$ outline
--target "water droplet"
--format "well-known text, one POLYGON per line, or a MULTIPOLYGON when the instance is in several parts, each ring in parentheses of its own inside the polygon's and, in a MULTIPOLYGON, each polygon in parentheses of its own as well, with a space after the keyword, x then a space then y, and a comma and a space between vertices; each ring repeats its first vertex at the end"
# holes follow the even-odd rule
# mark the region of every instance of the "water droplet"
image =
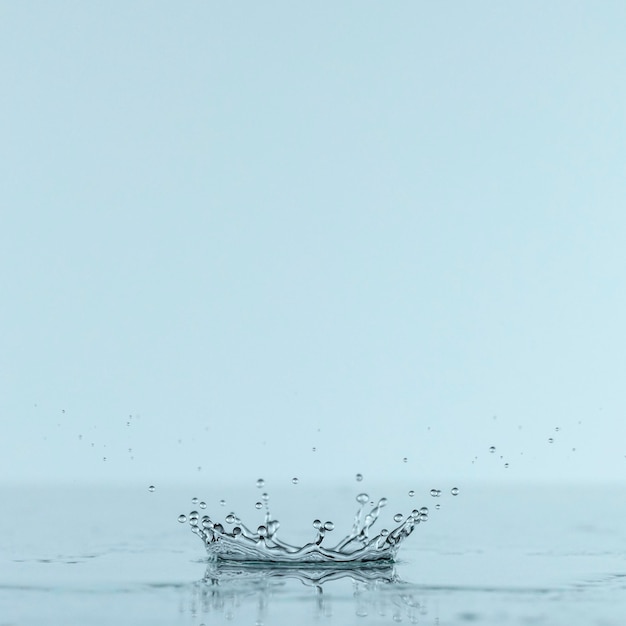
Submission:
POLYGON ((492 454, 496 452, 496 448, 495 446, 491 446, 489 449, 489 452, 492 453, 492 454))
POLYGON ((360 493, 356 498, 356 501, 361 504, 364 504, 368 502, 369 498, 368 494, 364 493, 360 493))
POLYGON ((256 484, 257 488, 262 488, 265 484, 265 483, 264 479, 260 478, 256 481, 256 484))
POLYGON ((206 502, 202 501, 200 502, 199 503, 199 507, 202 509, 206 509, 207 505, 206 502))
POLYGON ((226 502, 224 499, 221 499, 219 502, 220 506, 225 506, 226 502))
POLYGON ((428 515, 429 511, 428 507, 421 507, 419 511, 421 515, 428 515))
POLYGON ((316 452, 316 447, 312 447, 312 451, 315 452, 316 452))
POLYGON ((196 497, 193 497, 191 500, 191 501, 193 505, 197 505, 199 501, 200 500, 196 497))
POLYGON ((263 501, 263 502, 267 503, 269 501, 269 497, 268 493, 264 492, 261 497, 263 501))
POLYGON ((436 510, 440 510, 441 505, 440 504, 436 504, 435 506, 436 510))
POLYGON ((180 523, 184 523, 188 520, 187 519, 186 515, 182 514, 178 516, 178 522, 180 523))
POLYGON ((334 523, 331 521, 326 521, 324 525, 324 529, 327 531, 332 531, 334 528, 334 523))
POLYGON ((262 502, 258 501, 255 504, 255 508, 257 509, 261 509, 263 506, 262 502))
POLYGON ((107 457, 103 457, 103 461, 106 462, 107 461, 107 457))
POLYGON ((316 529, 320 529, 322 525, 320 520, 318 519, 317 519, 313 521, 313 527, 316 529))
POLYGON ((451 494, 454 496, 457 496, 459 493, 459 489, 457 487, 453 487, 451 490, 451 494))
POLYGON ((381 528, 380 534, 381 536, 386 537, 389 533, 388 529, 384 528, 382 530, 381 528))
POLYGON ((409 497, 413 497, 415 493, 415 491, 414 490, 410 490, 408 493, 409 497))
POLYGON ((548 443, 552 444, 554 442, 554 438, 550 437, 548 440, 548 443))
POLYGON ((576 447, 572 448, 572 452, 576 452, 576 448, 574 448, 576 447))
POLYGON ((293 483, 291 484, 297 485, 299 483, 299 479, 297 477, 293 477, 291 482, 293 483))
POLYGON ((225 521, 230 524, 234 523, 236 518, 235 517, 235 516, 232 512, 225 517, 225 521))
POLYGON ((399 523, 400 522, 403 520, 403 516, 401 513, 397 513, 393 518, 395 522, 399 523))
POLYGON ((556 426, 558 427, 555 427, 555 431, 558 432, 560 431, 560 427, 556 426))
POLYGON ((504 464, 504 468, 508 469, 509 468, 509 464, 508 462, 504 464))
POLYGON ((242 532, 242 531, 241 527, 237 526, 235 526, 232 530, 232 534, 236 536, 240 535, 242 532))
POLYGON ((263 537, 267 535, 267 529, 264 525, 260 525, 257 529, 257 534, 261 537, 263 537))
POLYGON ((406 457, 404 457, 403 460, 404 463, 407 463, 408 462, 408 458, 406 457))
POLYGON ((198 472, 201 472, 202 470, 202 466, 198 466, 197 469, 198 472))
POLYGON ((357 473, 355 478, 357 482, 361 482, 363 479, 363 475, 361 473, 357 473))
POLYGON ((155 491, 155 487, 154 485, 150 485, 148 488, 149 493, 150 492, 154 492, 155 491))
POLYGON ((430 490, 430 495, 433 497, 439 497, 440 493, 441 493, 440 490, 434 488, 430 490))

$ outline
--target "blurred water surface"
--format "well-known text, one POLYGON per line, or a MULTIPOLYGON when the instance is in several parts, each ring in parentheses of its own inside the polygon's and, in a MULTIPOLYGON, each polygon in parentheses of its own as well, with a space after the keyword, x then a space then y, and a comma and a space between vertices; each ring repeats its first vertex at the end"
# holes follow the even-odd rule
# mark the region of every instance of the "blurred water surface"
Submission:
MULTIPOLYGON (((432 498, 426 485, 409 498, 405 486, 391 485, 364 488, 373 497, 389 497, 389 516, 424 504, 430 508, 429 522, 420 525, 402 548, 394 566, 326 568, 303 567, 263 568, 208 563, 201 541, 176 521, 179 513, 188 511, 193 495, 206 499, 207 509, 217 516, 222 498, 224 516, 232 507, 254 523, 255 489, 214 487, 195 494, 186 486, 158 486, 151 493, 146 486, 1 487, 3 514, 0 518, 0 626, 49 623, 128 624, 363 624, 417 623, 422 624, 624 624, 626 608, 626 485, 551 486, 462 486, 455 498, 444 488, 440 497, 432 498)), ((273 514, 281 520, 284 537, 306 542, 313 534, 311 519, 325 516, 344 530, 350 527, 355 507, 353 488, 325 487, 307 488, 300 485, 295 490, 284 486, 270 490, 273 514)))

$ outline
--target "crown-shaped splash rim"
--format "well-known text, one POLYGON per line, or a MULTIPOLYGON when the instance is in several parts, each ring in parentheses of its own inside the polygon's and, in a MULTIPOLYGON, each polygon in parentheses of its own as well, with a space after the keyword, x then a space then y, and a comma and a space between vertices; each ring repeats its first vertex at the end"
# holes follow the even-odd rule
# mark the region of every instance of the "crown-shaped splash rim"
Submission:
POLYGON ((398 525, 390 530, 384 528, 375 534, 372 529, 387 501, 384 497, 368 508, 369 496, 363 492, 356 497, 360 506, 355 516, 351 532, 332 547, 323 544, 329 533, 334 530, 334 524, 328 521, 323 524, 319 519, 313 522, 316 535, 313 540, 301 546, 292 545, 281 540, 277 535, 280 525, 279 521, 273 518, 266 503, 264 523, 258 526, 256 530, 251 530, 233 513, 228 514, 223 523, 214 521, 207 515, 201 515, 194 509, 188 516, 180 515, 179 522, 188 521, 192 531, 202 539, 210 559, 253 563, 294 564, 329 564, 388 563, 394 561, 400 545, 413 531, 418 524, 428 520, 428 508, 414 509, 405 517, 399 513, 393 517, 398 525))

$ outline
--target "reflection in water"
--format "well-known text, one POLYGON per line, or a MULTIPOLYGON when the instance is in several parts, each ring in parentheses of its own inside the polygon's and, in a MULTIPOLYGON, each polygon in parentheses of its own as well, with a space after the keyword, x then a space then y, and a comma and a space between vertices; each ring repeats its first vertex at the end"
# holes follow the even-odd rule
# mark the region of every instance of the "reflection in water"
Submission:
MULTIPOLYGON (((216 617, 220 615, 229 621, 245 616, 254 617, 257 624, 263 624, 271 609, 296 604, 301 606, 308 603, 317 619, 334 619, 335 609, 340 608, 345 611, 346 604, 351 605, 350 614, 362 617, 387 617, 396 622, 422 623, 428 613, 423 596, 416 587, 402 581, 398 576, 393 565, 352 567, 345 565, 318 567, 267 566, 214 562, 210 562, 201 581, 194 584, 191 611, 202 623, 208 623, 211 616, 216 617), (302 594, 304 585, 306 593, 302 594)), ((438 624, 436 617, 431 623, 438 624)))

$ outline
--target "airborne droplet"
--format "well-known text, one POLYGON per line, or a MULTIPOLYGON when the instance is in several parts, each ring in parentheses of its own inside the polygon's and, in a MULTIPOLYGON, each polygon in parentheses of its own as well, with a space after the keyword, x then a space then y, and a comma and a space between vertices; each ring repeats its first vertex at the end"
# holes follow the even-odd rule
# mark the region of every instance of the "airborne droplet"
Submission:
POLYGON ((262 502, 258 501, 255 504, 255 508, 257 509, 261 509, 263 505, 262 502))
POLYGON ((262 488, 265 484, 265 483, 264 479, 260 478, 256 481, 256 484, 257 488, 262 488))
POLYGON ((188 520, 187 519, 186 515, 182 514, 178 516, 178 522, 180 523, 184 523, 188 520))
POLYGON ((150 485, 148 488, 149 493, 150 492, 154 492, 155 491, 155 487, 154 485, 150 485))
POLYGON ((399 523, 400 522, 403 520, 403 516, 401 513, 397 513, 393 518, 395 522, 399 523))
POLYGON ((454 496, 457 496, 459 493, 459 489, 457 487, 453 487, 451 490, 451 494, 454 496))
POLYGON ((357 482, 361 482, 363 479, 363 475, 361 473, 357 473, 355 478, 357 482))

